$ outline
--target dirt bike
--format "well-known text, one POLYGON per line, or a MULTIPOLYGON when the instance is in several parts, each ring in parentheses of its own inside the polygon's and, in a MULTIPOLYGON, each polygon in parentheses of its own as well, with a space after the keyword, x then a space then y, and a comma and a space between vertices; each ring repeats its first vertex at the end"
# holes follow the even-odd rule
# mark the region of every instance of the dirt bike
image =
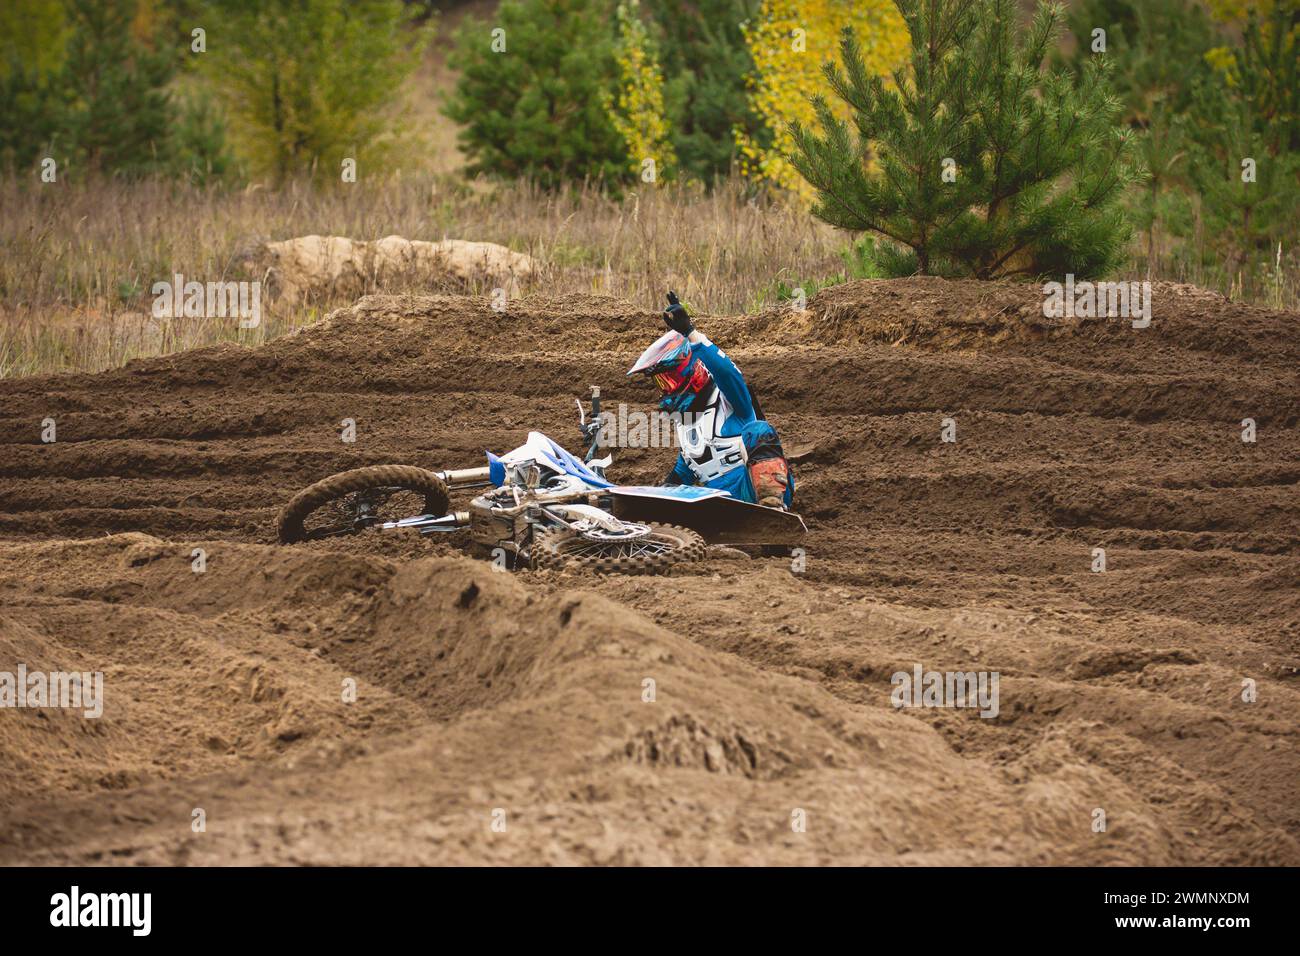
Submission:
POLYGON ((710 543, 761 549, 786 548, 797 543, 807 531, 801 517, 788 511, 740 501, 722 490, 697 486, 627 486, 614 484, 604 476, 612 457, 596 460, 602 425, 599 387, 592 386, 590 423, 579 400, 579 427, 588 450, 581 460, 540 432, 530 431, 524 444, 503 456, 488 453, 488 466, 435 472, 407 465, 380 465, 345 471, 311 485, 289 500, 278 518, 278 538, 283 544, 374 530, 413 529, 425 534, 468 528, 473 543, 486 553, 505 555, 515 564, 542 569, 574 568, 600 572, 661 573, 679 564, 702 560, 710 543), (486 488, 469 502, 468 510, 449 511, 451 491, 486 488))

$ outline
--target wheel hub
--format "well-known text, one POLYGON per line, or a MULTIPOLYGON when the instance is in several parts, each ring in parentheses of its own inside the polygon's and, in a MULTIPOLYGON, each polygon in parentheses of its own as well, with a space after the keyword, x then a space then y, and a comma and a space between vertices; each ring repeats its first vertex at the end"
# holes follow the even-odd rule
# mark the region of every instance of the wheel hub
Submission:
POLYGON ((642 538, 650 534, 649 526, 637 523, 623 522, 621 528, 615 532, 594 524, 587 527, 576 527, 582 538, 600 543, 621 543, 642 538))

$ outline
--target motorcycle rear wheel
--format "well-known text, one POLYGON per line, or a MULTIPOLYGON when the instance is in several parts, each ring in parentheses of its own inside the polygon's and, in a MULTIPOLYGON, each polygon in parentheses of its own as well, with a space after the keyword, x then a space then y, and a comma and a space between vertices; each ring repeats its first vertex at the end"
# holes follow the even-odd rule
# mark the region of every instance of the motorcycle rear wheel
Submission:
POLYGON ((645 574, 663 573, 677 565, 701 561, 707 551, 703 539, 695 531, 675 525, 650 524, 650 533, 622 541, 592 540, 568 528, 547 529, 536 534, 532 548, 532 560, 535 568, 550 570, 578 570, 602 573, 645 574))

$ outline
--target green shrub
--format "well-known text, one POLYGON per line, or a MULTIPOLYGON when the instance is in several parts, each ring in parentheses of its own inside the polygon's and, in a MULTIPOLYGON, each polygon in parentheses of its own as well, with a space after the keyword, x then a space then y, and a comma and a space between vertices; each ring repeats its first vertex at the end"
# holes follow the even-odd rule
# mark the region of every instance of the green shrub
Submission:
POLYGON ((626 147, 604 107, 616 77, 609 4, 595 0, 504 0, 490 21, 467 21, 458 34, 452 65, 461 70, 457 85, 444 112, 461 125, 460 143, 469 160, 468 172, 506 179, 526 179, 548 189, 579 180, 616 181, 628 177, 626 147))

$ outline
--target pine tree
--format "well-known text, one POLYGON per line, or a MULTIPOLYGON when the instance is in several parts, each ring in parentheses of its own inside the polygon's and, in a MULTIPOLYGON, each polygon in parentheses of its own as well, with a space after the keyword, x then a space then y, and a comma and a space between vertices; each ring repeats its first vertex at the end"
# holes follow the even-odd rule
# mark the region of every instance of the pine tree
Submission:
POLYGON ((730 172, 735 154, 735 131, 737 127, 762 148, 770 147, 771 135, 751 106, 745 79, 754 71, 753 58, 745 42, 742 25, 757 15, 761 0, 659 0, 647 6, 664 41, 660 44, 661 61, 665 76, 665 97, 671 122, 672 144, 683 172, 708 184, 730 172))
POLYGON ((1190 202, 1185 189, 1188 179, 1189 132, 1196 88, 1211 76, 1206 56, 1217 41, 1214 29, 1203 9, 1187 0, 1087 0, 1071 9, 1067 21, 1076 45, 1070 63, 1081 73, 1089 59, 1104 58, 1111 67, 1111 86, 1126 106, 1123 121, 1135 130, 1142 163, 1150 175, 1143 189, 1131 192, 1130 206, 1135 226, 1143 235, 1148 273, 1157 259, 1157 236, 1166 224, 1182 234, 1190 229, 1190 202))
POLYGON ((67 88, 64 67, 69 28, 62 0, 8 0, 0 6, 0 169, 11 167, 28 167, 40 157, 49 154, 56 142, 71 93, 67 88))
POLYGON ((467 171, 503 178, 525 178, 548 189, 579 180, 617 181, 627 178, 626 146, 606 111, 605 101, 617 72, 607 5, 599 0, 503 0, 490 22, 470 21, 461 30, 452 63, 461 73, 445 113, 463 126, 459 141, 469 160, 467 171))
POLYGON ((339 179, 342 160, 355 159, 359 170, 373 167, 390 151, 402 85, 415 66, 429 34, 424 30, 409 28, 415 13, 399 0, 214 0, 208 18, 207 51, 200 62, 226 106, 236 145, 255 173, 267 173, 279 179, 311 170, 322 178, 339 179))
POLYGON ((172 139, 173 173, 202 186, 236 174, 239 166, 228 144, 226 123, 210 92, 204 87, 182 94, 179 100, 177 120, 172 139))
POLYGON ((826 73, 835 94, 851 106, 855 134, 822 97, 814 100, 821 134, 797 124, 791 162, 816 190, 815 215, 834 226, 884 237, 878 249, 882 267, 890 274, 947 274, 991 278, 1014 275, 1101 275, 1115 268, 1124 258, 1131 231, 1117 203, 1124 189, 1141 177, 1130 132, 1116 125, 1123 106, 1109 89, 1102 64, 1089 62, 1077 84, 1069 72, 1043 68, 1060 30, 1060 8, 1040 3, 1027 31, 1018 30, 1015 0, 898 0, 912 40, 909 66, 894 75, 895 89, 866 68, 853 30, 846 30, 842 43, 843 70, 828 65, 826 73))
POLYGON ((1197 112, 1202 120, 1194 131, 1196 146, 1192 171, 1206 221, 1206 234, 1231 276, 1243 271, 1249 276, 1275 257, 1278 243, 1291 247, 1300 235, 1295 213, 1300 207, 1300 2, 1294 0, 1275 0, 1267 19, 1249 14, 1239 47, 1230 50, 1221 75, 1201 84, 1197 91, 1197 112))
POLYGON ((69 0, 68 9, 72 30, 65 67, 74 102, 65 120, 66 134, 83 166, 89 170, 136 174, 166 168, 170 163, 170 136, 175 110, 166 87, 175 73, 175 53, 166 49, 151 50, 131 33, 137 5, 136 0, 69 0))

